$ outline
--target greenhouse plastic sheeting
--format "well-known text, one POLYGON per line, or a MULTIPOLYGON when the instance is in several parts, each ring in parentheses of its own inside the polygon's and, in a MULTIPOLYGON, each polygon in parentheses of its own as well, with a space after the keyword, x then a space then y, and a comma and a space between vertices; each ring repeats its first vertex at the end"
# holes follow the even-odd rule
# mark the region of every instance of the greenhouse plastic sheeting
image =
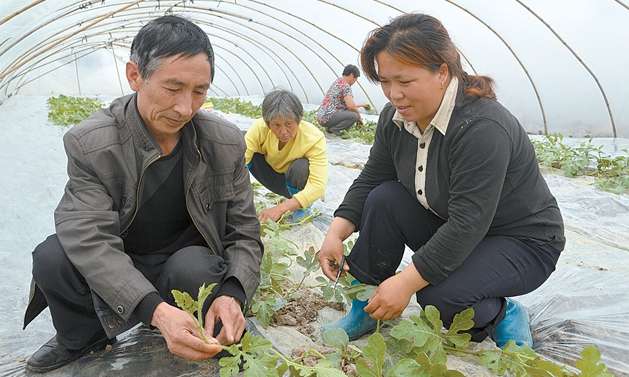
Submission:
MULTIPOLYGON (((259 0, 71 0, 40 1, 30 0, 1 0, 0 9, 0 102, 6 96, 21 94, 35 95, 52 92, 67 94, 96 93, 112 95, 130 91, 126 85, 125 68, 132 39, 143 24, 156 17, 171 13, 190 18, 208 34, 216 54, 216 76, 209 90, 213 95, 228 96, 262 95, 277 87, 289 88, 305 102, 319 103, 328 87, 341 73, 345 64, 358 64, 359 52, 369 32, 405 12, 422 12, 440 18, 458 48, 463 67, 471 74, 489 75, 495 79, 498 97, 531 133, 558 132, 572 136, 608 136, 629 137, 629 109, 626 105, 629 77, 629 52, 621 47, 629 38, 629 8, 626 1, 594 1, 590 0, 558 1, 524 0, 519 1, 457 0, 440 1, 362 0, 325 1, 259 0)), ((362 77, 352 89, 359 102, 371 102, 378 111, 387 101, 378 85, 362 77)))
MULTIPOLYGON (((520 298, 530 312, 534 342, 536 351, 555 360, 571 364, 579 358, 583 345, 596 344, 601 352, 606 365, 618 375, 629 375, 629 291, 629 276, 625 273, 617 273, 596 269, 562 266, 541 288, 528 295, 520 298)), ((623 259, 619 259, 615 263, 623 263, 623 259)))
MULTIPOLYGON (((595 344, 601 349, 604 360, 616 375, 629 375, 629 249, 628 197, 602 192, 593 188, 587 180, 575 180, 547 172, 546 178, 558 201, 566 222, 567 244, 554 274, 539 290, 520 298, 529 310, 537 350, 542 354, 560 361, 573 362, 584 344, 595 344)), ((55 333, 47 310, 23 332, 22 323, 31 272, 31 250, 54 230, 53 211, 62 193, 66 178, 66 161, 61 138, 65 130, 51 125, 47 119, 46 97, 14 96, 0 106, 0 117, 3 121, 1 133, 6 144, 0 150, 0 169, 4 177, 0 182, 0 192, 3 199, 0 204, 0 274, 4 281, 0 289, 0 376, 24 376, 25 360, 55 333)), ((48 375, 103 376, 192 376, 201 375, 218 376, 216 363, 188 363, 169 354, 160 335, 145 328, 136 328, 121 336, 110 352, 89 356, 48 375)), ((329 138, 330 181, 325 200, 314 205, 324 213, 314 224, 324 231, 334 210, 367 158, 369 146, 335 138, 329 138)), ((228 115, 242 128, 246 128, 252 120, 228 115)))

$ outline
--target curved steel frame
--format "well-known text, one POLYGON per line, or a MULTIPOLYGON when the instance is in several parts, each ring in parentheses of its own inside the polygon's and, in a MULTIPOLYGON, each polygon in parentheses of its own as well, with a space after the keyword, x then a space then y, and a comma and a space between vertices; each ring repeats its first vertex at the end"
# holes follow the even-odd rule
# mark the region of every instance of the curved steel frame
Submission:
MULTIPOLYGON (((18 92, 25 85, 62 67, 101 49, 128 48, 129 42, 124 43, 138 27, 128 27, 130 23, 142 22, 162 13, 183 12, 201 24, 212 27, 225 34, 213 32, 208 34, 230 44, 214 43, 220 55, 229 54, 249 69, 264 94, 265 87, 258 73, 263 72, 272 87, 276 86, 273 76, 248 48, 243 48, 240 43, 246 43, 272 60, 278 68, 292 90, 293 80, 289 78, 287 70, 303 92, 305 99, 309 102, 309 96, 302 83, 303 77, 298 76, 287 62, 274 51, 274 46, 281 48, 294 58, 308 74, 309 78, 323 94, 324 90, 318 79, 292 47, 257 29, 263 28, 294 41, 300 46, 309 51, 336 75, 336 69, 329 64, 330 58, 343 67, 342 62, 330 49, 295 25, 258 8, 263 8, 288 16, 290 21, 311 26, 358 52, 360 50, 341 37, 322 28, 309 20, 259 0, 245 0, 230 2, 219 0, 183 0, 179 1, 133 0, 107 4, 102 0, 79 0, 57 9, 51 17, 14 39, 9 37, 0 42, 0 56, 10 51, 26 39, 61 20, 87 10, 98 13, 92 17, 87 17, 47 38, 41 40, 0 68, 0 88, 10 95, 18 92), (232 27, 227 26, 225 22, 233 24, 270 42, 271 47, 232 27), (271 22, 251 18, 239 13, 238 8, 268 18, 271 22), (56 62, 63 62, 59 66, 41 73, 41 68, 56 62), (102 38, 107 33, 110 39, 87 42, 87 38, 102 38), (288 28, 290 32, 274 27, 272 23, 281 24, 288 28), (216 4, 215 8, 198 6, 202 2, 216 4), (232 50, 231 45, 247 55, 247 59, 232 50), (230 6, 236 9, 219 9, 220 5, 230 6), (259 27, 248 26, 249 22, 259 27), (303 41, 309 41, 315 48, 303 41), (116 8, 102 13, 109 8, 116 8)), ((538 14, 520 0, 514 1, 540 21, 562 44, 575 58, 596 84, 604 100, 611 125, 613 136, 617 138, 617 128, 610 103, 602 84, 594 72, 566 41, 538 14)), ((547 117, 538 88, 523 62, 504 37, 480 17, 453 0, 443 0, 447 3, 466 13, 494 34, 508 50, 522 69, 534 92, 544 124, 544 132, 548 133, 547 117)), ((250 95, 250 89, 238 70, 231 64, 234 60, 222 59, 229 72, 220 67, 216 67, 230 83, 237 95, 241 94, 239 85, 232 79, 234 75, 246 94, 250 95)), ((377 22, 359 13, 327 0, 317 1, 380 27, 377 22)), ((0 26, 46 1, 34 0, 29 4, 1 19, 0 26)), ((406 12, 382 0, 372 1, 401 13, 406 12)), ((462 57, 476 74, 476 69, 465 55, 459 50, 462 57)), ((374 104, 364 87, 359 83, 359 87, 372 105, 374 104)), ((612 1, 629 11, 628 5, 619 0, 612 1)), ((222 88, 216 86, 216 90, 228 95, 222 88)))

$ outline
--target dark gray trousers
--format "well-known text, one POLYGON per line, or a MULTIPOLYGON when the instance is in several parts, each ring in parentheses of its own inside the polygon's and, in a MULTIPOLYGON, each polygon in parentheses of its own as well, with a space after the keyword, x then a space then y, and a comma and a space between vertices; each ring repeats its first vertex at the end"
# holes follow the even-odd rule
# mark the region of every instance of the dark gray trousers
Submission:
POLYGON ((285 174, 276 172, 266 161, 264 155, 259 153, 254 153, 251 161, 247 166, 252 175, 265 187, 271 191, 287 198, 291 198, 292 194, 288 190, 287 184, 300 191, 305 187, 309 176, 309 162, 307 158, 302 158, 295 160, 290 164, 289 168, 285 174))
MULTIPOLYGON (((505 298, 529 293, 541 285, 555 269, 561 251, 541 241, 504 236, 487 236, 477 246, 460 267, 450 274, 444 281, 437 285, 429 285, 415 294, 420 306, 432 305, 438 308, 445 326, 449 327, 455 314, 469 307, 475 309, 474 328, 469 331, 474 341, 481 341, 488 336, 493 336, 495 325, 504 318, 505 298)), ((360 282, 377 285, 394 274, 402 259, 406 244, 413 250, 417 250, 432 237, 444 221, 425 208, 398 182, 385 182, 371 191, 365 203, 361 220, 360 234, 347 260, 352 275, 360 282)))
POLYGON ((320 124, 329 132, 338 135, 342 131, 351 128, 360 118, 358 113, 351 111, 347 110, 343 110, 334 113, 325 124, 320 124))
MULTIPOLYGON (((106 336, 94 309, 92 294, 86 281, 68 259, 56 235, 52 235, 36 247, 33 253, 33 278, 44 295, 49 307, 59 343, 70 349, 80 349, 94 340, 106 336)), ((176 289, 190 293, 193 297, 197 296, 198 288, 204 283, 220 283, 228 267, 221 257, 211 254, 208 248, 200 246, 189 246, 179 250, 170 256, 152 254, 131 256, 135 266, 156 288, 166 303, 176 306, 170 290, 176 289)), ((209 297, 205 307, 206 311, 213 297, 209 297)), ((139 322, 133 314, 130 321, 139 322)), ((219 292, 217 287, 213 292, 219 292)))

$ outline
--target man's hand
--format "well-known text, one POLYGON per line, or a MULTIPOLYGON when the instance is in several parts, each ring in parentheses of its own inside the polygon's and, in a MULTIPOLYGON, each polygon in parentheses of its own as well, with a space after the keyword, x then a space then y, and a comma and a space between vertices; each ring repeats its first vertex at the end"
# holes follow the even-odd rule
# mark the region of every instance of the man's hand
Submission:
POLYGON ((268 220, 273 220, 271 221, 277 222, 286 211, 286 210, 282 208, 278 205, 270 208, 265 209, 261 211, 258 217, 260 222, 264 222, 268 220))
POLYGON ((159 329, 165 339, 170 352, 185 359, 197 361, 209 359, 222 350, 221 345, 217 343, 215 339, 211 337, 211 333, 205 335, 211 344, 206 343, 200 336, 197 321, 189 314, 162 301, 156 308, 153 314, 151 324, 159 329))
POLYGON ((222 324, 222 328, 216 339, 223 345, 230 345, 238 342, 242 336, 246 326, 246 322, 239 303, 235 298, 228 296, 220 296, 213 301, 205 317, 205 327, 206 333, 213 335, 215 323, 220 320, 222 324))

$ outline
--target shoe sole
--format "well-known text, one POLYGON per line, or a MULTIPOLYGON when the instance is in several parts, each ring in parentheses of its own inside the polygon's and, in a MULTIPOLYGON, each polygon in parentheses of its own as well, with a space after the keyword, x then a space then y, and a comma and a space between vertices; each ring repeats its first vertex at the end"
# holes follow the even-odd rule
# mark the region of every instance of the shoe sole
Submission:
POLYGON ((107 345, 111 345, 115 344, 117 340, 116 338, 110 339, 104 338, 106 339, 101 339, 86 347, 84 351, 80 352, 77 352, 76 356, 72 357, 72 358, 63 362, 43 367, 33 366, 27 363, 25 369, 30 372, 37 373, 45 373, 62 367, 72 362, 77 360, 82 357, 93 352, 97 352, 105 349, 107 345))

